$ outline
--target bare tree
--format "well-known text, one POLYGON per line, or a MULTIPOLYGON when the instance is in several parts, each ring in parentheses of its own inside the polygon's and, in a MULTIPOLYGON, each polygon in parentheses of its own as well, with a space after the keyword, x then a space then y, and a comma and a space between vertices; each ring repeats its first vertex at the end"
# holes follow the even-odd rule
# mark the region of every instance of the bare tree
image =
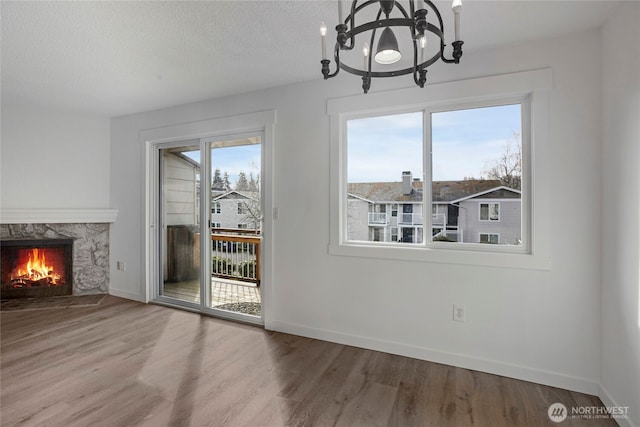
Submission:
POLYGON ((522 178, 522 152, 521 135, 517 132, 513 132, 512 138, 506 142, 504 151, 500 157, 491 162, 487 163, 483 172, 487 179, 496 179, 501 181, 502 185, 517 190, 521 190, 522 178))
MULTIPOLYGON (((245 180, 247 183, 247 191, 252 197, 244 202, 244 208, 245 214, 243 221, 251 224, 253 228, 257 230, 260 229, 263 217, 262 213, 261 192, 261 181, 259 171, 254 175, 253 171, 250 172, 248 181, 245 174, 245 180)), ((252 164, 252 169, 258 169, 256 165, 252 164)))

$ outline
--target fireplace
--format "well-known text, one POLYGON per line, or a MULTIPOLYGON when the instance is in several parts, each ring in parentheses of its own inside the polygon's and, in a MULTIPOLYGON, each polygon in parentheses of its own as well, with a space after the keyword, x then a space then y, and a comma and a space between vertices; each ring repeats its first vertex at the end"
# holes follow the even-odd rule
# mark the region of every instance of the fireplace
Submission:
POLYGON ((0 295, 2 299, 71 295, 73 288, 73 239, 30 239, 28 240, 7 240, 0 242, 0 295))

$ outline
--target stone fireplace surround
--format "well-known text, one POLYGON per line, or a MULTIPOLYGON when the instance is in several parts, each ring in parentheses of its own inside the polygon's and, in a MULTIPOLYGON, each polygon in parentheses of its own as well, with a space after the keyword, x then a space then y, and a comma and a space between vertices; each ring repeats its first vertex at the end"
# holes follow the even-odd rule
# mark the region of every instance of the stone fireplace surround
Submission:
POLYGON ((0 240, 55 239, 73 239, 73 295, 107 294, 109 290, 110 258, 109 253, 109 233, 110 223, 114 222, 118 212, 114 210, 1 210, 0 214, 0 240))

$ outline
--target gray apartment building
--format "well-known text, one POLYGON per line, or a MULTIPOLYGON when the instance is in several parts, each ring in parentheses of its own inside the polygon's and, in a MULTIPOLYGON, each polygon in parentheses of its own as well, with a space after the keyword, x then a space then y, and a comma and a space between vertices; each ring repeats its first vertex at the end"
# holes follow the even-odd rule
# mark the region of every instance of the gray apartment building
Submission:
POLYGON ((436 181, 432 182, 431 229, 425 234, 425 218, 423 198, 423 181, 413 178, 411 172, 403 172, 401 182, 348 183, 347 215, 347 239, 351 241, 370 241, 419 243, 430 236, 435 240, 459 242, 518 245, 521 240, 521 192, 501 185, 499 180, 474 179, 458 181, 436 181))

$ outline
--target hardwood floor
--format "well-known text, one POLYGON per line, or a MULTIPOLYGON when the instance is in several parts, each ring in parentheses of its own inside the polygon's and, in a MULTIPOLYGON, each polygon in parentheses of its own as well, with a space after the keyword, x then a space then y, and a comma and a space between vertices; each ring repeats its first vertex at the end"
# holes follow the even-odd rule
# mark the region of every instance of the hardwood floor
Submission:
POLYGON ((549 405, 558 401, 569 407, 602 405, 597 397, 454 367, 264 330, 160 306, 146 305, 109 296, 97 307, 1 312, 1 386, 0 421, 3 426, 303 426, 531 426, 560 425, 616 426, 613 420, 586 420, 568 419, 559 425, 551 422, 547 415, 549 405))

